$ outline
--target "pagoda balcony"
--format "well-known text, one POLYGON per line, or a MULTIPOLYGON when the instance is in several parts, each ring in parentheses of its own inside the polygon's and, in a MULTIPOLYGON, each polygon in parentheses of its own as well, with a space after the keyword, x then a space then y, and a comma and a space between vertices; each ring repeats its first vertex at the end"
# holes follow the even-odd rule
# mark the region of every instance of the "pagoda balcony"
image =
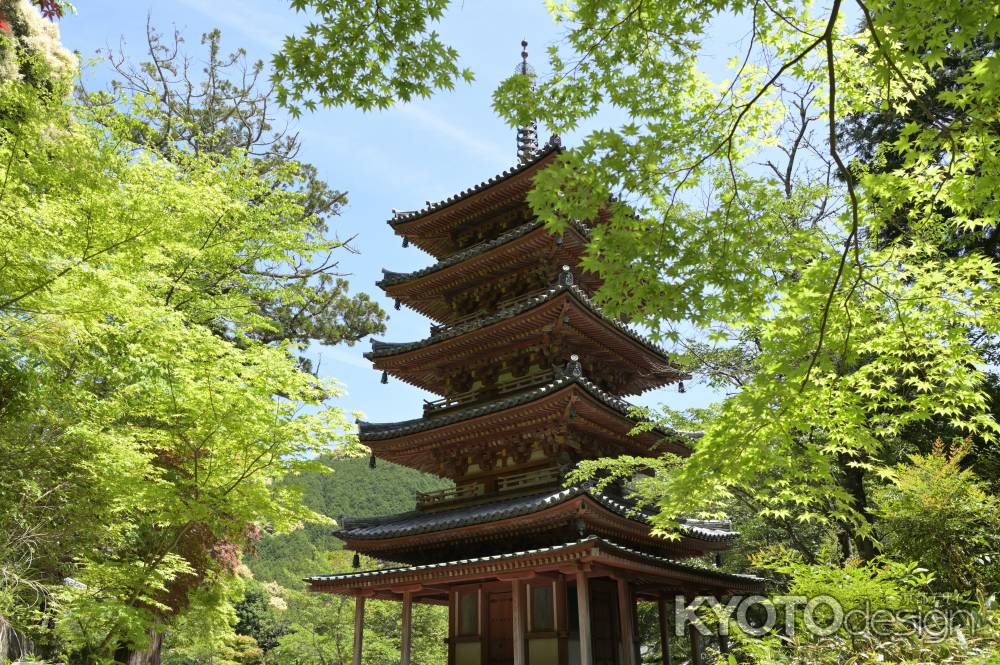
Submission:
POLYGON ((450 507, 458 503, 475 503, 478 498, 487 496, 491 500, 503 498, 525 490, 531 490, 560 485, 564 479, 559 467, 548 467, 543 469, 537 469, 504 475, 496 479, 496 491, 487 492, 485 482, 477 482, 459 485, 455 487, 432 492, 419 492, 416 496, 418 510, 426 510, 446 506, 450 507))
POLYGON ((431 336, 442 334, 470 323, 496 312, 515 307, 536 298, 543 297, 552 290, 553 286, 546 286, 542 288, 501 301, 492 307, 479 310, 453 320, 446 324, 436 324, 431 326, 431 336))
POLYGON ((438 506, 449 504, 466 499, 470 499, 485 495, 485 486, 481 483, 473 483, 431 492, 418 492, 416 495, 416 506, 418 510, 424 510, 438 506))
MULTIPOLYGON (((608 389, 621 395, 631 395, 689 378, 686 372, 669 358, 667 352, 620 321, 610 317, 591 301, 584 291, 571 283, 567 270, 559 284, 509 300, 494 312, 477 314, 447 326, 437 326, 429 337, 415 342, 393 343, 372 339, 372 350, 364 354, 386 378, 390 375, 441 396, 449 395, 453 405, 464 401, 451 391, 472 389, 473 384, 454 386, 445 380, 499 363, 504 373, 511 371, 511 366, 502 364, 517 356, 535 355, 532 364, 547 356, 556 360, 574 352, 588 357, 588 371, 608 389)), ((473 397, 465 394, 466 403, 473 397)))
POLYGON ((482 389, 468 391, 447 396, 441 399, 432 401, 425 400, 423 411, 424 417, 453 408, 468 405, 484 399, 500 397, 528 388, 553 381, 555 377, 554 369, 543 372, 532 374, 505 382, 498 385, 492 390, 487 391, 482 389))

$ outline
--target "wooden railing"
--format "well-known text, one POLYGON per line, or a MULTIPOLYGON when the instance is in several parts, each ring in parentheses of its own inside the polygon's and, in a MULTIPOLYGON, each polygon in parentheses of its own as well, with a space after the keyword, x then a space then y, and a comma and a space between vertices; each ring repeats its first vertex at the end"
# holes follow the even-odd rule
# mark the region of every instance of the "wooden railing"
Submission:
POLYGON ((519 304, 523 302, 536 297, 547 291, 553 287, 544 287, 544 288, 520 295, 498 302, 496 306, 490 311, 486 311, 480 310, 453 320, 445 324, 431 325, 431 334, 436 335, 474 320, 480 318, 484 317, 508 307, 519 304))
POLYGON ((498 491, 502 492, 558 482, 561 480, 561 473, 557 467, 552 467, 546 469, 536 470, 504 476, 498 478, 497 485, 498 491))
POLYGON ((475 483, 432 492, 418 492, 416 496, 418 508, 424 508, 438 504, 449 502, 454 500, 479 496, 484 493, 484 487, 482 483, 475 483))
MULTIPOLYGON (((442 410, 464 405, 478 401, 482 395, 482 388, 451 395, 432 401, 425 400, 424 409, 424 415, 426 416, 442 410)), ((550 382, 555 378, 552 370, 541 372, 514 379, 498 385, 495 392, 490 396, 498 397, 512 393, 532 386, 550 382)))
MULTIPOLYGON (((562 479, 559 469, 554 467, 536 470, 502 476, 496 480, 496 493, 502 493, 513 492, 517 490, 559 483, 562 479)), ((447 489, 431 492, 418 492, 416 496, 418 509, 426 509, 466 499, 472 499, 486 495, 486 488, 484 482, 476 482, 462 485, 447 489)))

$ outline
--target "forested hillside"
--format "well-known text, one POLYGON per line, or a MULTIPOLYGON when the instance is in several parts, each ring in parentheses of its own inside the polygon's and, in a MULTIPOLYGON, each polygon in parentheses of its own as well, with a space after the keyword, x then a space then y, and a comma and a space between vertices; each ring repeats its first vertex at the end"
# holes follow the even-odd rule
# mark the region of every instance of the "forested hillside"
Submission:
MULTIPOLYGON (((189 616, 165 637, 164 664, 180 665, 199 663, 350 663, 353 631, 353 599, 307 592, 302 578, 314 574, 350 571, 353 553, 342 550, 342 542, 331 535, 336 527, 331 523, 309 523, 285 535, 263 533, 254 551, 246 555, 242 589, 227 602, 231 630, 214 634, 205 628, 213 624, 208 617, 189 616)), ((301 491, 304 503, 311 509, 334 520, 342 515, 367 516, 407 511, 414 507, 416 492, 445 488, 447 481, 380 460, 373 470, 367 458, 327 456, 320 460, 329 472, 308 471, 287 479, 283 485, 301 491)), ((366 617, 365 662, 377 664, 398 662, 399 603, 370 601, 366 617)), ((416 662, 442 662, 447 618, 442 608, 418 606, 414 612, 414 655, 422 657, 416 662)), ((379 564, 364 559, 366 567, 379 564)))
MULTIPOLYGON (((461 417, 509 455, 515 413, 534 450, 555 447, 579 462, 567 482, 625 483, 659 535, 682 538, 685 518, 731 517, 742 537, 722 563, 727 571, 765 575, 767 596, 720 607, 711 596, 684 597, 672 620, 688 647, 673 651, 673 663, 694 663, 696 624, 709 624, 705 665, 1000 664, 1000 388, 1000 152, 1000 23, 997 0, 716 1, 575 0, 511 5, 440 0, 292 0, 255 11, 244 1, 150 3, 138 62, 121 49, 101 49, 102 65, 63 45, 56 20, 76 10, 64 0, 0 0, 0 665, 23 661, 69 665, 346 665, 352 661, 354 598, 306 591, 303 576, 352 571, 352 556, 333 535, 339 514, 374 515, 408 510, 416 492, 443 487, 443 481, 386 463, 370 468, 344 393, 352 377, 325 377, 308 361, 316 348, 339 349, 385 331, 386 313, 345 261, 363 232, 365 266, 396 264, 375 226, 340 224, 348 197, 376 206, 442 190, 499 155, 474 105, 496 72, 497 42, 549 27, 542 54, 494 88, 493 109, 510 128, 506 144, 540 126, 565 140, 564 149, 531 175, 530 214, 565 252, 562 236, 580 223, 592 227, 578 270, 599 278, 592 302, 608 320, 627 321, 667 348, 670 363, 716 389, 720 401, 705 408, 633 410, 640 435, 656 429, 691 445, 682 459, 660 441, 600 460, 596 444, 619 431, 576 412, 620 405, 601 394, 629 378, 618 342, 578 361, 582 370, 609 364, 609 381, 580 380, 582 402, 558 414, 566 438, 529 430, 545 407, 534 388, 499 377, 558 358, 552 332, 575 324, 567 309, 542 332, 539 352, 503 335, 503 375, 475 369, 471 402, 461 381, 446 382, 451 402, 514 407, 495 430, 461 417), (181 26, 197 4, 256 44, 275 46, 270 68, 239 45, 227 55, 218 30, 208 30, 193 54, 178 31, 158 32, 152 14, 181 26), (312 132, 292 122, 341 106, 312 132), (298 160, 307 139, 317 164, 298 160), (545 4, 551 23, 529 13, 545 4)), ((443 202, 462 212, 448 244, 464 259, 520 214, 474 188, 443 202)), ((508 281, 483 268, 480 285, 448 284, 449 338, 491 359, 463 317, 507 301, 508 281)), ((401 603, 373 599, 365 605, 362 665, 399 665, 401 603)), ((456 639, 480 639, 490 662, 513 662, 514 631, 494 631, 481 593, 479 605, 456 602, 456 639)), ((412 610, 413 665, 446 664, 447 609, 419 604, 412 610)), ((567 635, 575 610, 584 636, 589 599, 534 625, 534 591, 508 606, 536 633, 567 635)), ((634 571, 648 591, 673 595, 697 576, 672 563, 644 560, 634 571)), ((86 0, 74 28, 81 39, 124 27, 126 2, 107 10, 86 0)), ((638 620, 643 665, 664 661, 659 621, 644 606, 638 620)), ((631 627, 612 599, 597 620, 607 652, 631 627)), ((440 375, 465 362, 442 347, 433 364, 440 375)), ((498 466, 477 463, 476 482, 498 480, 498 466)), ((524 277, 550 284, 557 264, 524 277)), ((364 570, 392 564, 361 558, 364 570)))
MULTIPOLYGON (((380 460, 373 470, 365 458, 326 458, 323 462, 333 471, 329 473, 307 472, 288 482, 302 489, 304 502, 310 509, 334 519, 342 515, 363 516, 381 515, 412 510, 416 492, 442 489, 447 481, 380 460)), ((246 563, 258 581, 274 581, 290 588, 302 588, 301 577, 330 571, 332 565, 331 552, 341 549, 341 542, 330 534, 335 528, 328 524, 306 524, 303 528, 288 534, 264 535, 254 554, 247 555, 246 563)))

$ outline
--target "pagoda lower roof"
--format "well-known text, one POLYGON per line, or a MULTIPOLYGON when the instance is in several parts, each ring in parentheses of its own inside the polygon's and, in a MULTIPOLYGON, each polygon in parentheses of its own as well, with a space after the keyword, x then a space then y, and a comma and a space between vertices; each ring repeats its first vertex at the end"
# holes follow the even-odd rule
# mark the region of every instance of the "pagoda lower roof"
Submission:
MULTIPOLYGON (((368 442, 389 439, 408 434, 412 434, 434 429, 530 403, 556 393, 566 388, 578 386, 597 401, 624 416, 629 417, 633 407, 627 402, 603 390, 584 377, 566 374, 551 381, 507 397, 454 410, 434 416, 387 423, 374 423, 358 420, 360 440, 368 442)), ((676 434, 653 429, 661 436, 668 437, 676 434)))
POLYGON ((439 461, 431 451, 456 455, 460 450, 503 445, 505 441, 530 433, 541 436, 546 432, 578 432, 601 444, 603 452, 599 456, 623 453, 642 455, 657 454, 664 451, 686 456, 691 452, 687 444, 695 435, 653 428, 633 435, 629 434, 639 420, 632 415, 633 406, 603 390, 581 375, 564 373, 559 378, 502 398, 458 408, 428 417, 389 423, 371 423, 358 420, 360 440, 369 445, 377 456, 408 467, 439 474, 439 461))
POLYGON ((394 231, 437 258, 444 258, 456 250, 449 233, 452 228, 473 218, 525 197, 531 188, 534 175, 555 158, 562 150, 561 142, 554 136, 533 158, 482 182, 458 194, 437 202, 428 202, 424 208, 415 211, 395 212, 393 217, 388 220, 394 231))
MULTIPOLYGON (((396 590, 415 584, 458 584, 490 579, 526 570, 534 574, 556 571, 576 572, 582 562, 601 569, 626 571, 639 585, 636 590, 653 587, 713 591, 727 593, 762 591, 766 580, 757 576, 724 572, 704 566, 649 554, 597 536, 589 536, 578 540, 548 547, 443 562, 351 573, 313 576, 305 579, 311 591, 350 594, 370 592, 377 597, 393 598, 396 590)), ((424 602, 435 602, 429 596, 424 602)))
MULTIPOLYGON (((597 490, 587 483, 519 497, 488 501, 477 504, 436 511, 417 510, 404 513, 370 518, 341 517, 340 528, 334 535, 347 541, 393 539, 497 522, 546 511, 584 496, 619 516, 648 527, 651 526, 651 514, 641 510, 632 501, 613 497, 597 490)), ((683 538, 708 542, 727 542, 737 538, 739 534, 731 530, 731 522, 722 520, 681 520, 679 530, 683 538)))
MULTIPOLYGON (((548 328, 560 327, 559 319, 567 298, 572 298, 574 305, 589 316, 571 318, 570 325, 580 329, 581 346, 588 345, 595 354, 604 355, 611 353, 614 361, 634 368, 634 381, 622 390, 622 394, 635 394, 676 381, 691 378, 677 364, 671 363, 665 350, 634 331, 627 325, 608 316, 576 285, 558 285, 509 305, 494 313, 446 328, 422 340, 413 342, 391 343, 371 338, 372 350, 364 355, 375 363, 376 368, 389 371, 403 380, 432 392, 439 392, 441 387, 436 364, 442 362, 454 363, 471 354, 495 353, 497 346, 544 335, 548 328)), ((589 350, 583 347, 574 350, 585 356, 589 350)))
MULTIPOLYGON (((566 264, 576 265, 584 252, 589 238, 589 230, 584 224, 573 222, 555 245, 554 236, 537 220, 519 226, 496 237, 455 253, 432 265, 416 271, 405 273, 382 270, 384 277, 377 284, 391 297, 414 310, 444 324, 455 318, 446 296, 460 289, 490 280, 527 266, 536 266, 541 259, 555 266, 566 264)), ((601 280, 594 273, 579 274, 579 282, 591 293, 600 287, 601 280)))
MULTIPOLYGON (((378 286, 384 288, 407 282, 442 270, 483 254, 490 252, 534 231, 544 228, 544 224, 537 220, 516 227, 492 239, 484 241, 455 253, 427 267, 411 272, 396 272, 383 269, 383 279, 375 283, 378 286)), ((575 221, 567 227, 573 230, 585 240, 589 240, 590 232, 586 226, 575 221)))

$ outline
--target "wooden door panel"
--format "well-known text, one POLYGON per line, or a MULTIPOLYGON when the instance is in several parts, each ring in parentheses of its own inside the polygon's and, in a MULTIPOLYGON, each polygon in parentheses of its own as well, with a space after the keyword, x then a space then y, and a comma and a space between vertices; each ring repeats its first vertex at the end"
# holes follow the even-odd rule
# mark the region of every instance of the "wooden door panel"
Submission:
POLYGON ((614 611, 615 597, 611 592, 594 589, 591 593, 591 624, 594 665, 617 665, 616 628, 616 615, 614 611))
POLYGON ((510 592, 493 592, 488 594, 487 627, 487 665, 513 665, 513 627, 512 598, 510 592))

